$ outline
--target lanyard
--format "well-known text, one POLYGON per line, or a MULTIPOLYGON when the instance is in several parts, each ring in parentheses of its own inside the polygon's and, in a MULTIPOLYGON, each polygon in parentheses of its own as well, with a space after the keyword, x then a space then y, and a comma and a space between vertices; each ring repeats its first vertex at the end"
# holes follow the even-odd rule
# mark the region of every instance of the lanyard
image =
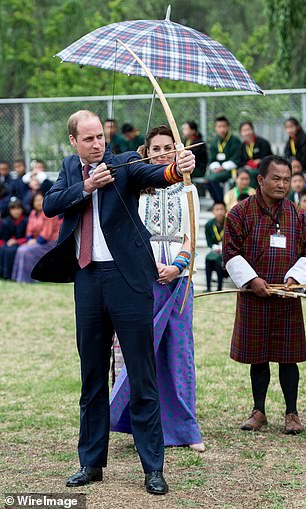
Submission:
POLYGON ((223 153, 225 147, 231 136, 230 132, 229 134, 228 132, 227 134, 222 142, 218 142, 217 144, 218 150, 219 153, 223 153))
POLYGON ((278 210, 276 218, 273 215, 268 208, 267 210, 260 205, 262 212, 270 217, 275 225, 277 235, 280 235, 280 219, 283 209, 283 200, 278 210))
POLYGON ((224 232, 224 228, 219 232, 217 228, 217 225, 215 224, 213 225, 213 229, 215 236, 215 237, 218 242, 218 243, 222 241, 223 236, 224 232))
POLYGON ((290 147, 292 156, 296 156, 296 149, 294 140, 291 137, 290 140, 290 147))
POLYGON ((250 160, 253 159, 253 155, 254 147, 255 143, 253 142, 254 143, 246 144, 245 146, 247 154, 250 160))

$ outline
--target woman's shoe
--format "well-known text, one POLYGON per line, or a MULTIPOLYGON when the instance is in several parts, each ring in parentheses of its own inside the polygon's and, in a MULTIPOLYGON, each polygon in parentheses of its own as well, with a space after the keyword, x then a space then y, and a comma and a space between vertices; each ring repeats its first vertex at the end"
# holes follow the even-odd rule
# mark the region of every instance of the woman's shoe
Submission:
POLYGON ((205 451, 205 446, 203 442, 195 444, 191 444, 190 443, 189 448, 197 452, 202 453, 205 451))

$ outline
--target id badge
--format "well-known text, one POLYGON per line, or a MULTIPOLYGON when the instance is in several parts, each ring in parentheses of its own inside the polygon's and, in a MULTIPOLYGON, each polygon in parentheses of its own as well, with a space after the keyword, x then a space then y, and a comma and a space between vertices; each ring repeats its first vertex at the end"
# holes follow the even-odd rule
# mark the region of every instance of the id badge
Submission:
POLYGON ((226 158, 226 154, 224 153, 218 153, 216 157, 218 161, 224 161, 226 158))
POLYGON ((274 234, 270 235, 270 247, 286 249, 286 236, 278 234, 274 234))

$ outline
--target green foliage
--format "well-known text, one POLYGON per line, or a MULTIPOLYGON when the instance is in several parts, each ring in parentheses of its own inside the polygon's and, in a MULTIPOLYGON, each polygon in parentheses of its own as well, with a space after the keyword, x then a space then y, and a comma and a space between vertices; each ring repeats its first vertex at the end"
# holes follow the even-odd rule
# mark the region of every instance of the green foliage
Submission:
POLYGON ((268 15, 270 23, 270 28, 275 32, 277 44, 276 65, 275 80, 279 79, 281 76, 285 79, 298 84, 296 78, 299 77, 305 82, 304 57, 304 51, 306 39, 305 36, 306 23, 305 19, 306 13, 306 4, 304 0, 266 0, 268 15))

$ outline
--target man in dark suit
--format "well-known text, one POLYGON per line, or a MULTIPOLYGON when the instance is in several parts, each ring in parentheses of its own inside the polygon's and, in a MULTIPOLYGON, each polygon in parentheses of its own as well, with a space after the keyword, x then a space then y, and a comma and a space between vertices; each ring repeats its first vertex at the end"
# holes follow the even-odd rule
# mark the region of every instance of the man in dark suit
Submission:
POLYGON ((135 443, 145 474, 145 484, 148 492, 154 494, 164 494, 169 490, 163 474, 164 449, 158 396, 155 377, 155 363, 153 347, 153 298, 152 285, 158 274, 149 240, 150 235, 139 218, 138 205, 140 190, 148 187, 161 188, 182 180, 182 171, 192 172, 195 166, 194 155, 189 151, 183 152, 176 163, 167 166, 151 165, 140 162, 130 165, 125 164, 130 161, 140 159, 136 152, 114 155, 106 146, 101 120, 94 113, 83 110, 72 115, 68 122, 70 142, 78 154, 65 158, 57 181, 44 198, 44 211, 48 218, 62 213, 64 217, 57 247, 41 259, 32 272, 33 277, 40 280, 62 282, 75 281, 75 293, 77 344, 81 362, 82 389, 80 403, 80 431, 78 448, 81 469, 67 480, 66 486, 80 486, 90 482, 102 480, 102 467, 106 467, 109 436, 109 403, 108 380, 112 338, 115 329, 120 341, 131 387, 130 411, 131 423, 135 443), (122 164, 115 177, 107 166, 122 164))

